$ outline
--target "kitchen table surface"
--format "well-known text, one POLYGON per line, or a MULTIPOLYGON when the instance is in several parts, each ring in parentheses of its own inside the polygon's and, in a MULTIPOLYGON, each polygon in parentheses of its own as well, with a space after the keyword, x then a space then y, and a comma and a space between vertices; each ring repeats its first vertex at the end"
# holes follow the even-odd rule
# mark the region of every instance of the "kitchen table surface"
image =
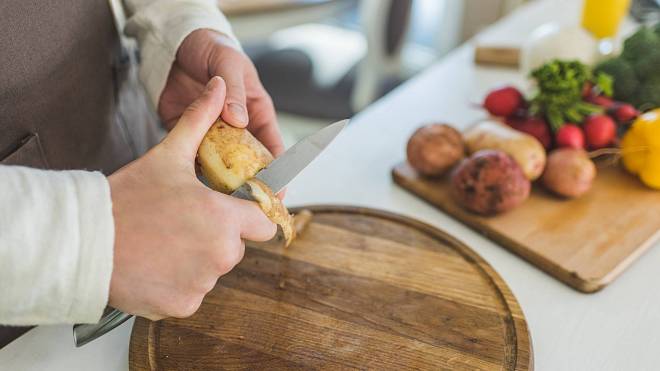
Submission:
MULTIPOLYGON (((536 370, 655 370, 660 364, 660 245, 652 247, 613 283, 600 292, 593 294, 582 294, 566 286, 395 185, 390 178, 390 168, 405 158, 404 149, 407 138, 421 123, 444 122, 463 127, 485 115, 470 103, 480 100, 490 87, 507 81, 522 86, 525 80, 513 70, 477 67, 472 64, 473 44, 468 42, 438 63, 359 114, 329 149, 291 184, 287 196, 288 205, 325 204, 349 204, 385 209, 416 218, 447 231, 469 245, 496 269, 514 292, 526 316, 533 341, 536 370)), ((0 370, 126 370, 128 366, 128 345, 133 320, 81 349, 73 346, 70 326, 43 326, 31 331, 0 351, 0 370)), ((517 45, 538 25, 550 19, 560 19, 564 22, 576 22, 579 5, 577 1, 535 1, 478 35, 480 40, 517 45)))

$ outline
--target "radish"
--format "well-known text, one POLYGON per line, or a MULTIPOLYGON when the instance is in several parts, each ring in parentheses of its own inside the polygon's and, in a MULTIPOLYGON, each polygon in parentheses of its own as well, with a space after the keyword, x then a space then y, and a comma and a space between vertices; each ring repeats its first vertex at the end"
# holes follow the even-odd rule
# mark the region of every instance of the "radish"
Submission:
POLYGON ((613 115, 616 120, 620 122, 627 122, 632 120, 636 118, 640 114, 638 110, 633 106, 629 104, 625 103, 614 107, 613 111, 613 115))
POLYGON ((590 149, 597 149, 606 147, 614 141, 616 134, 616 125, 613 119, 606 115, 593 115, 588 117, 583 124, 586 142, 590 149))
POLYGON ((510 124, 513 128, 517 130, 528 134, 536 138, 543 146, 547 150, 551 148, 552 144, 552 137, 549 128, 547 124, 543 119, 536 117, 528 117, 527 119, 521 120, 511 120, 510 124))
POLYGON ((585 142, 584 134, 581 128, 576 125, 570 123, 566 123, 555 133, 555 142, 557 147, 566 147, 580 149, 584 149, 584 140, 585 142))
POLYGON ((523 97, 519 90, 511 86, 508 86, 491 91, 486 97, 483 105, 493 116, 510 116, 518 109, 522 107, 524 103, 523 97))
POLYGON ((606 109, 607 109, 611 108, 614 104, 615 103, 612 99, 602 95, 599 95, 595 96, 587 96, 585 100, 590 103, 600 106, 606 109))

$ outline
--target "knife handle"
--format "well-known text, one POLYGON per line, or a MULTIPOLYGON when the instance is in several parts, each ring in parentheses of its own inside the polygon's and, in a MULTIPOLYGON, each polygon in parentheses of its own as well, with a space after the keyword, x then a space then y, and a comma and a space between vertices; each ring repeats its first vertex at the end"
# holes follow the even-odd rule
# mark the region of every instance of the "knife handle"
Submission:
POLYGON ((80 347, 105 334, 123 323, 133 316, 113 308, 111 312, 102 317, 98 323, 94 324, 77 324, 73 326, 73 335, 75 346, 80 347))

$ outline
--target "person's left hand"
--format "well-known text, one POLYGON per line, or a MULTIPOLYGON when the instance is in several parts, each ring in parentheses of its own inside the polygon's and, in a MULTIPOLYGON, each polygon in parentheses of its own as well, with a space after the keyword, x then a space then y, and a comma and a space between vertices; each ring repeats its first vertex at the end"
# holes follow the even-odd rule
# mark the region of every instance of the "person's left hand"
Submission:
POLYGON ((163 120, 167 129, 172 129, 186 108, 200 95, 209 79, 214 76, 220 76, 226 81, 227 93, 221 117, 227 123, 236 127, 247 127, 272 153, 276 158, 285 150, 277 122, 272 100, 260 82, 256 69, 247 56, 235 47, 234 42, 225 35, 211 30, 201 29, 193 32, 185 38, 178 50, 177 55, 158 105, 158 113, 163 120))

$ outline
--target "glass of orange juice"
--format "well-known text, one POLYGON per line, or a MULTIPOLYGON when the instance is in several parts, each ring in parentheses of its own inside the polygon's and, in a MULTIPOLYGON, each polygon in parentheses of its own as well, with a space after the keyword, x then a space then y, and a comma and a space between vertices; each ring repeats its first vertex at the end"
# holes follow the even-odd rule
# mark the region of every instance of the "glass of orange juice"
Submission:
POLYGON ((595 38, 599 39, 599 52, 603 55, 609 54, 613 51, 612 42, 612 38, 617 34, 619 26, 629 9, 630 5, 630 0, 584 0, 582 19, 582 26, 587 30, 593 34, 595 38))

